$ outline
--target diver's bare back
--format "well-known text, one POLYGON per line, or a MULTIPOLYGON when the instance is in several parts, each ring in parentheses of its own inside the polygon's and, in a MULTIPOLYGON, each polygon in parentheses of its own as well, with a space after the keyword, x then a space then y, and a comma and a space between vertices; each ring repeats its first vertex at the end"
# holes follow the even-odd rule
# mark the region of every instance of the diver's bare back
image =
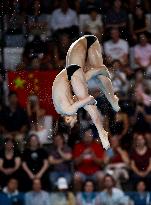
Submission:
POLYGON ((53 83, 52 90, 52 96, 54 105, 57 112, 57 113, 62 114, 63 114, 63 110, 61 109, 65 106, 63 105, 67 106, 70 105, 69 102, 72 98, 71 94, 71 90, 70 85, 67 78, 67 73, 66 69, 63 69, 56 77, 53 83))

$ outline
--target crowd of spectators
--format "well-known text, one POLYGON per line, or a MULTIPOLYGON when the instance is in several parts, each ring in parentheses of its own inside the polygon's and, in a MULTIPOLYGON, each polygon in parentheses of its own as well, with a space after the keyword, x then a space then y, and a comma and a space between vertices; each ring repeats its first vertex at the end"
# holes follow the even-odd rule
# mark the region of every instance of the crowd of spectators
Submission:
POLYGON ((61 70, 65 65, 66 52, 73 41, 85 34, 93 34, 97 36, 101 44, 104 61, 110 72, 114 90, 120 100, 121 109, 118 113, 114 112, 104 95, 98 89, 97 85, 91 80, 88 84, 92 95, 96 98, 98 108, 102 115, 104 127, 109 133, 111 148, 106 151, 102 148, 97 132, 88 114, 82 108, 78 112, 78 121, 74 128, 69 128, 60 117, 57 121, 51 116, 46 116, 45 110, 40 107, 38 96, 32 95, 28 97, 26 109, 21 107, 16 93, 10 91, 7 96, 4 87, 3 71, 0 75, 0 185, 1 189, 0 196, 0 204, 11 205, 68 205, 132 205, 147 205, 151 204, 151 81, 151 4, 149 0, 142 1, 132 0, 104 0, 77 0, 73 1, 63 0, 32 0, 28 1, 20 0, 8 1, 3 4, 4 37, 1 42, 6 47, 23 47, 22 59, 14 69, 31 71, 40 70, 61 70))

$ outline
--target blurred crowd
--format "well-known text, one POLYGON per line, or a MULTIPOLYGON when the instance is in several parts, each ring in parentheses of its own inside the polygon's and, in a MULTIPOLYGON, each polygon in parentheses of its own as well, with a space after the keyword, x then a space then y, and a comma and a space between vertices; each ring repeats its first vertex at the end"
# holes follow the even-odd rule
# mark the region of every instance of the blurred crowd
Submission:
POLYGON ((35 94, 28 97, 26 109, 20 106, 17 94, 11 91, 7 93, 4 87, 3 71, 0 75, 0 185, 1 189, 0 196, 0 204, 5 205, 74 205, 151 205, 151 2, 147 0, 143 1, 131 0, 77 0, 73 1, 63 0, 15 0, 11 1, 7 0, 3 5, 4 32, 0 43, 5 47, 23 47, 21 59, 15 69, 31 71, 38 70, 61 70, 65 65, 66 52, 73 41, 85 34, 92 34, 97 36, 101 44, 104 61, 110 72, 114 90, 118 97, 121 109, 118 113, 114 112, 104 95, 99 90, 97 84, 91 80, 88 84, 90 88, 90 94, 96 98, 98 108, 102 115, 104 127, 109 133, 111 148, 106 151, 103 149, 96 130, 88 114, 82 108, 78 112, 78 121, 74 128, 68 127, 61 117, 57 120, 52 116, 47 115, 45 109, 40 106, 39 99, 35 94))
POLYGON ((139 68, 150 73, 150 44, 149 44, 151 37, 151 4, 149 0, 142 1, 132 0, 123 1, 119 0, 115 1, 93 0, 76 0, 72 2, 68 0, 59 1, 55 0, 44 1, 36 0, 30 0, 26 1, 22 0, 15 0, 11 1, 7 0, 3 6, 3 36, 4 36, 2 44, 7 47, 24 47, 21 62, 17 65, 16 69, 34 70, 38 69, 42 70, 61 69, 64 67, 66 53, 71 43, 80 36, 87 34, 93 34, 97 36, 101 43, 106 60, 109 65, 114 60, 120 60, 122 69, 126 69, 128 73, 127 67, 132 66, 139 68))

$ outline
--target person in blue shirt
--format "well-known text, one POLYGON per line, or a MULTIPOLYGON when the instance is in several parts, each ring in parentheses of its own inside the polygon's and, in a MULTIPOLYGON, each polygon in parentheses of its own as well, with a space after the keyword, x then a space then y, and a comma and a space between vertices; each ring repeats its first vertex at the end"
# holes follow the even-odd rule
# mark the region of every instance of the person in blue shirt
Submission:
POLYGON ((94 189, 95 187, 95 185, 93 181, 91 180, 86 180, 84 183, 83 192, 78 193, 76 197, 76 201, 77 205, 94 205, 96 204, 96 200, 97 194, 94 189))
POLYGON ((26 193, 25 196, 25 205, 50 205, 50 198, 48 192, 44 191, 42 188, 41 180, 37 178, 35 178, 34 180, 33 178, 32 190, 26 193))
POLYGON ((0 192, 0 205, 11 205, 11 203, 6 194, 2 192, 0 192))
POLYGON ((150 205, 151 203, 151 194, 148 192, 146 192, 146 183, 145 185, 144 181, 139 181, 136 186, 136 192, 128 192, 127 195, 129 195, 129 196, 134 203, 134 205, 150 205))
MULTIPOLYGON (((24 205, 24 194, 19 192, 18 189, 18 183, 17 179, 11 178, 8 182, 6 187, 3 188, 3 193, 6 197, 10 203, 10 205, 24 205)), ((4 203, 3 203, 2 204, 3 205, 8 205, 4 203)), ((9 205, 9 202, 8 204, 9 205)), ((0 204, 1 205, 1 203, 0 204)))
POLYGON ((117 188, 116 187, 116 181, 114 177, 112 176, 114 175, 106 174, 104 178, 104 190, 98 194, 97 199, 97 204, 102 205, 128 205, 129 203, 129 197, 125 195, 125 194, 121 189, 117 188))

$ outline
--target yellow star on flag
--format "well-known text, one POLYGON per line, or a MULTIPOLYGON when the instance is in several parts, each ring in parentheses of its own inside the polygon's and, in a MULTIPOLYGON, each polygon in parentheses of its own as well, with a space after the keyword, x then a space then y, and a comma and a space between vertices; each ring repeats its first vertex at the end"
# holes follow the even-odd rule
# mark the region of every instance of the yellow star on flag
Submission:
POLYGON ((31 72, 28 76, 30 79, 34 77, 32 73, 31 72))
POLYGON ((36 92, 40 89, 39 88, 36 84, 34 87, 34 91, 36 92))
POLYGON ((35 80, 34 78, 34 83, 37 84, 39 82, 37 78, 35 80))
POLYGON ((23 89, 24 87, 24 85, 26 81, 22 79, 19 77, 18 77, 14 80, 15 88, 19 88, 23 89))

